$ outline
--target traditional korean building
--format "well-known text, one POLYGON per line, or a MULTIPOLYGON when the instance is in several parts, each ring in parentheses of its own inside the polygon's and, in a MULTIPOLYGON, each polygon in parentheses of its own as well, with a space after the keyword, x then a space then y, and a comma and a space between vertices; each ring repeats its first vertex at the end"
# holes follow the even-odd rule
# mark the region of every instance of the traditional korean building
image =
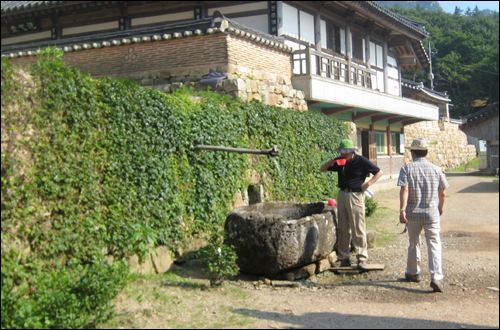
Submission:
POLYGON ((497 102, 493 104, 467 116, 462 118, 462 123, 459 128, 467 134, 478 139, 486 142, 486 169, 493 169, 498 171, 499 165, 499 103, 497 102))
POLYGON ((55 46, 63 50, 65 63, 95 77, 106 76, 128 78, 168 93, 184 85, 206 90, 208 84, 218 93, 232 95, 246 101, 256 98, 266 103, 301 111, 318 111, 349 123, 352 138, 357 140, 363 154, 379 165, 386 174, 397 174, 404 163, 404 127, 422 121, 437 121, 441 118, 448 118, 448 96, 402 78, 400 73, 429 67, 430 62, 421 41, 429 35, 422 23, 411 20, 390 11, 370 1, 45 1, 1 1, 1 54, 16 64, 24 65, 34 60, 37 50, 49 46, 55 46))

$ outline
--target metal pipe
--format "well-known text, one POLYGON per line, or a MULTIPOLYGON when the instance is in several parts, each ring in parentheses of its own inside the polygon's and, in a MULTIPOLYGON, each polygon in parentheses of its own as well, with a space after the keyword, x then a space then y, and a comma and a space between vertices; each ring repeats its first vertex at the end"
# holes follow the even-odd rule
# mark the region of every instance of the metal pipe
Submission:
POLYGON ((281 156, 280 155, 277 149, 277 145, 274 145, 272 149, 265 149, 259 150, 253 149, 233 148, 229 147, 213 146, 201 145, 197 145, 193 148, 197 149, 206 150, 223 151, 240 153, 257 154, 265 154, 273 157, 277 156, 281 156))

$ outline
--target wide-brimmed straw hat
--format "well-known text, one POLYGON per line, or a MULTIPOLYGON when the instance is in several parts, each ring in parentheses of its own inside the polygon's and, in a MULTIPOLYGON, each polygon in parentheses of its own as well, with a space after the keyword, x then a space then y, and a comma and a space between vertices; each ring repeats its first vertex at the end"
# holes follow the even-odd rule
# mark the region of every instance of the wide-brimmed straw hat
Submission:
POLYGON ((413 140, 411 145, 409 149, 412 150, 428 150, 428 147, 427 142, 425 138, 417 138, 413 140))
POLYGON ((358 151, 358 148, 354 146, 353 142, 349 139, 343 139, 340 143, 339 148, 338 148, 334 150, 342 154, 346 154, 358 151))

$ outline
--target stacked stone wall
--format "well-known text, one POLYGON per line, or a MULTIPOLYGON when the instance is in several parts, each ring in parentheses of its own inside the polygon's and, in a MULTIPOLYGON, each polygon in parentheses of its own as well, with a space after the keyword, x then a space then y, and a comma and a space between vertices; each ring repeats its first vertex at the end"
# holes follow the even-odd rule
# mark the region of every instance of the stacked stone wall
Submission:
POLYGON ((166 93, 170 93, 185 86, 192 87, 196 90, 206 90, 208 86, 199 82, 209 74, 210 69, 220 72, 228 72, 227 78, 220 80, 216 87, 211 90, 222 95, 230 95, 245 102, 255 99, 271 105, 276 105, 288 109, 304 111, 308 110, 304 92, 293 89, 292 83, 290 78, 282 75, 264 72, 259 70, 254 70, 237 65, 230 64, 228 65, 221 65, 192 68, 167 70, 162 70, 154 73, 132 74, 122 76, 122 78, 126 78, 135 80, 143 86, 148 86, 162 91, 166 93))
MULTIPOLYGON (((458 124, 451 123, 443 121, 427 121, 409 125, 404 127, 406 146, 408 147, 414 139, 421 137, 426 138, 429 146, 429 150, 427 158, 430 162, 440 167, 444 170, 457 168, 461 165, 470 161, 476 156, 476 151, 474 145, 468 144, 467 138, 466 134, 459 129, 458 124)), ((411 162, 411 154, 409 149, 407 148, 405 152, 405 159, 406 163, 411 162)))

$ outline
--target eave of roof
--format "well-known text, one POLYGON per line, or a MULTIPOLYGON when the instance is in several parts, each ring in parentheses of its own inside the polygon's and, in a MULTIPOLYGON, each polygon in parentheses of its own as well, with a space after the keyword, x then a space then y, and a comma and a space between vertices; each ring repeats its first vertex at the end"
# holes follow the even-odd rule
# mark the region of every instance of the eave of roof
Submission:
POLYGON ((392 20, 394 23, 402 25, 419 34, 423 39, 431 35, 425 28, 425 23, 416 21, 403 16, 399 14, 395 13, 373 1, 351 1, 355 3, 358 7, 373 11, 373 9, 383 14, 388 18, 392 20))
POLYGON ((424 86, 422 82, 413 82, 409 80, 402 78, 401 81, 402 87, 417 90, 428 97, 437 100, 447 102, 451 102, 451 100, 448 96, 446 92, 440 92, 429 89, 424 86))
POLYGON ((3 15, 14 14, 28 11, 33 10, 40 10, 49 8, 58 7, 69 4, 81 2, 83 1, 1 1, 1 14, 3 15))
POLYGON ((462 125, 459 126, 463 128, 469 127, 478 124, 489 119, 499 115, 499 102, 496 102, 490 106, 483 109, 479 111, 464 117, 462 117, 462 125))
POLYGON ((2 57, 13 58, 29 56, 33 56, 42 48, 50 46, 55 46, 66 52, 86 50, 96 48, 108 47, 147 42, 151 42, 220 33, 229 33, 249 39, 261 44, 287 52, 293 52, 292 48, 284 44, 284 39, 279 37, 266 34, 244 26, 223 16, 222 22, 213 23, 213 19, 209 18, 180 23, 113 32, 62 39, 42 41, 19 45, 11 45, 2 47, 2 57))

